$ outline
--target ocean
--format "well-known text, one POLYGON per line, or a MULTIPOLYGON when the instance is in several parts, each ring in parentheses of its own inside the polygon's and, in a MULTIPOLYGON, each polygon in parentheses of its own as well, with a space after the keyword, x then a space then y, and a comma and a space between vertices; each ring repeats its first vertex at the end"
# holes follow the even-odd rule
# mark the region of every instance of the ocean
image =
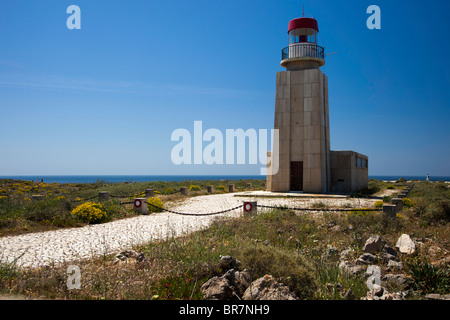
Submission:
MULTIPOLYGON (((24 176, 0 176, 0 179, 9 179, 20 180, 43 181, 49 183, 96 183, 97 181, 101 181, 107 183, 132 182, 167 181, 178 181, 201 180, 244 180, 248 179, 265 180, 265 176, 257 175, 174 175, 46 175, 38 176, 26 175, 24 176)), ((423 176, 369 176, 369 179, 385 180, 390 181, 395 181, 402 177, 408 180, 425 180, 427 176, 421 175, 423 176)), ((430 176, 430 181, 450 181, 450 176, 430 176)))

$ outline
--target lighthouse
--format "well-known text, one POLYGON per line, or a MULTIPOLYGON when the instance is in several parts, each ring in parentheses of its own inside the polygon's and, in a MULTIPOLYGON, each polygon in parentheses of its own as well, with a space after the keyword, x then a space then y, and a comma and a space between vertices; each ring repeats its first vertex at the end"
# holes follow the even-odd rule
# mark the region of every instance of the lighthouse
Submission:
POLYGON ((327 193, 331 192, 350 193, 366 188, 368 183, 368 160, 367 156, 351 151, 330 151, 330 133, 328 91, 328 78, 320 69, 325 63, 325 48, 318 44, 319 25, 315 18, 301 17, 289 21, 288 28, 288 46, 282 49, 280 65, 287 70, 276 73, 276 91, 274 125, 274 129, 278 129, 278 139, 274 139, 273 151, 268 153, 268 158, 273 167, 273 161, 278 161, 276 173, 268 165, 267 186, 268 191, 279 192, 300 191, 308 193, 327 193), (274 157, 274 151, 278 151, 278 156, 274 157))

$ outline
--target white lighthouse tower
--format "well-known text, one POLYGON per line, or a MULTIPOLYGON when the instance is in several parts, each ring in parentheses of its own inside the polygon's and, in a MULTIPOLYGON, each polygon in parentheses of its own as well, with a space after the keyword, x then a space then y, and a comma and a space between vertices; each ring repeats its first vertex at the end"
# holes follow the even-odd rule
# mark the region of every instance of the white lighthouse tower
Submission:
MULTIPOLYGON (((311 193, 344 192, 351 192, 367 187, 367 157, 351 151, 330 151, 330 133, 328 99, 328 78, 319 68, 325 64, 325 49, 317 43, 319 30, 317 20, 313 18, 301 17, 290 21, 288 27, 289 45, 282 50, 282 56, 281 65, 286 71, 277 72, 274 128, 279 130, 279 141, 274 141, 273 150, 278 150, 278 171, 272 173, 268 166, 267 185, 267 190, 283 192, 294 191, 301 191, 311 193), (358 166, 365 171, 355 170, 357 164, 365 163, 365 167, 358 166)), ((269 153, 269 161, 274 160, 273 154, 269 153)))

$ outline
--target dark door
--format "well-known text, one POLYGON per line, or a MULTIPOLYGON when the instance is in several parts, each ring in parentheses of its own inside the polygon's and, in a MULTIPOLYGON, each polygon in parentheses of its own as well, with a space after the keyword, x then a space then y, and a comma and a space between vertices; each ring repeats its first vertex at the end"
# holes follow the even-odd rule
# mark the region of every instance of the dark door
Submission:
POLYGON ((290 190, 293 191, 302 191, 303 189, 303 162, 301 161, 292 161, 291 164, 291 169, 290 190))

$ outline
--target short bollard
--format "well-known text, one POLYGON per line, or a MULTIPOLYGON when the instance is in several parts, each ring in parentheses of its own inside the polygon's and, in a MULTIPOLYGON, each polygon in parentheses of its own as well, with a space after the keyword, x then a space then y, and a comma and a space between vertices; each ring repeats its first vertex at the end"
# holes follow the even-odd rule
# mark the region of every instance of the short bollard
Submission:
POLYGON ((403 202, 402 198, 392 198, 391 201, 392 204, 395 205, 396 205, 396 212, 398 212, 402 211, 403 207, 403 202))
POLYGON ((214 187, 215 186, 209 185, 207 187, 207 192, 210 194, 214 193, 214 187))
POLYGON ((256 215, 257 213, 257 202, 243 202, 243 211, 244 215, 256 215))
POLYGON ((146 198, 149 198, 154 197, 154 189, 147 189, 146 188, 145 193, 146 198))
POLYGON ((228 185, 229 189, 229 192, 235 192, 235 185, 234 184, 230 184, 228 185))
POLYGON ((181 194, 187 196, 188 196, 188 188, 186 187, 181 187, 180 190, 181 194))
POLYGON ((397 211, 397 207, 396 205, 388 204, 384 204, 383 207, 383 212, 385 216, 389 218, 394 219, 396 218, 397 211))
POLYGON ((133 202, 134 207, 134 211, 138 212, 142 214, 147 215, 148 213, 147 206, 147 198, 135 198, 133 202))
POLYGON ((98 197, 99 201, 108 201, 110 196, 110 193, 105 191, 102 191, 98 192, 98 197))

